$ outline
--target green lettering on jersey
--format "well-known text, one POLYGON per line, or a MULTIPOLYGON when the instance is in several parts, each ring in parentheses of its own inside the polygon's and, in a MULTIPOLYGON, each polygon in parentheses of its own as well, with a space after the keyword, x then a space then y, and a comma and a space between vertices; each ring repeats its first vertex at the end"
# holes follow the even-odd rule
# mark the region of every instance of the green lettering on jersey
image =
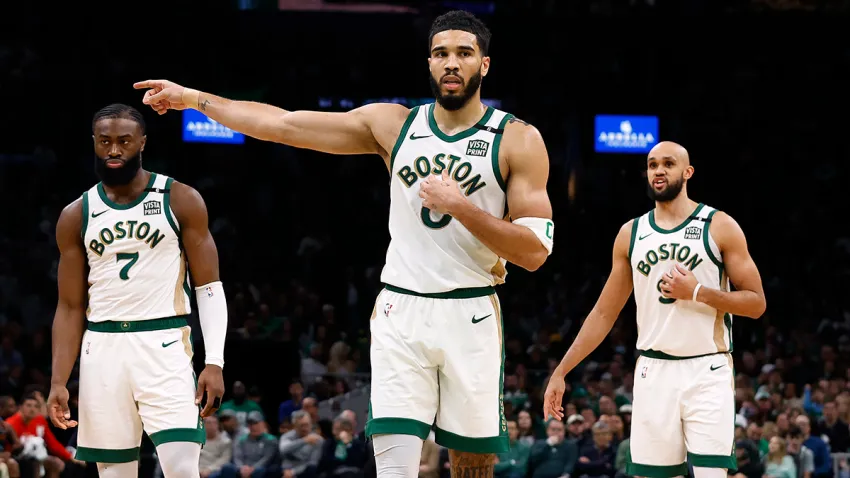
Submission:
POLYGON ((689 270, 693 271, 703 262, 703 258, 700 258, 698 253, 692 254, 690 247, 686 245, 681 247, 679 243, 672 243, 668 244, 662 244, 658 246, 657 250, 650 250, 646 252, 644 260, 640 260, 635 268, 639 272, 645 276, 649 275, 652 268, 660 262, 666 261, 671 259, 684 264, 689 270))
POLYGON ((151 231, 151 227, 147 222, 138 223, 138 221, 131 220, 129 221, 120 221, 116 223, 110 228, 103 228, 99 233, 96 239, 92 239, 89 244, 89 249, 99 256, 102 256, 107 246, 118 240, 133 239, 143 242, 153 249, 167 236, 158 229, 151 231))

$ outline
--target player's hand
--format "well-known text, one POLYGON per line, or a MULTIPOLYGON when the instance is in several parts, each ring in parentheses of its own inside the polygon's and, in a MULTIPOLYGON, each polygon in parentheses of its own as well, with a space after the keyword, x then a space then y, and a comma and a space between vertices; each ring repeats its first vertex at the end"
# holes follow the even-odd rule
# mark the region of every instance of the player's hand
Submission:
POLYGON ((450 215, 460 203, 461 205, 465 200, 456 181, 451 178, 446 170, 444 169, 441 176, 431 175, 421 184, 419 196, 423 199, 422 206, 438 213, 450 215))
POLYGON ((562 421, 564 416, 563 398, 566 388, 564 376, 556 370, 550 378, 544 396, 544 421, 553 418, 562 421))
POLYGON ((184 87, 168 80, 147 80, 139 82, 133 84, 134 89, 147 89, 143 98, 143 104, 149 105, 155 111, 161 115, 166 113, 168 109, 181 110, 191 107, 183 102, 184 87))
POLYGON ((223 379, 222 369, 215 365, 208 364, 199 376, 195 402, 196 405, 200 405, 206 392, 206 403, 201 413, 201 417, 205 418, 214 414, 221 405, 221 400, 225 391, 223 379))
POLYGON ((66 386, 54 385, 51 388, 47 403, 49 417, 55 426, 61 429, 66 429, 77 426, 77 422, 71 419, 71 415, 68 403, 70 397, 66 386))
POLYGON ((698 282, 692 272, 681 264, 677 263, 672 270, 663 276, 660 287, 663 297, 684 300, 693 300, 693 292, 698 282))

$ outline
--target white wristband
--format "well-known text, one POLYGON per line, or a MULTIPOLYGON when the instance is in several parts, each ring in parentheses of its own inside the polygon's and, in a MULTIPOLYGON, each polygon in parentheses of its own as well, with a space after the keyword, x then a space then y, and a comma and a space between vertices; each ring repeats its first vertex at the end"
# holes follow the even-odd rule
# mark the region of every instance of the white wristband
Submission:
POLYGON ((227 305, 221 281, 217 281, 195 288, 198 307, 199 319, 205 347, 205 363, 223 367, 224 361, 224 347, 226 338, 228 317, 227 305))
POLYGON ((694 290, 692 300, 696 302, 697 300, 698 293, 703 284, 699 283, 695 286, 694 290))

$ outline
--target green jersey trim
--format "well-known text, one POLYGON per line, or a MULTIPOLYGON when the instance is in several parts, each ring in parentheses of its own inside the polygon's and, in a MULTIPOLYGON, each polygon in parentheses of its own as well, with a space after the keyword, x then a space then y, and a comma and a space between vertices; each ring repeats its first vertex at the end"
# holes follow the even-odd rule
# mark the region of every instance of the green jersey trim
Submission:
POLYGON ((102 182, 97 184, 97 190, 101 200, 109 207, 116 210, 128 210, 138 205, 144 200, 148 193, 148 189, 152 188, 157 176, 156 173, 151 172, 149 180, 143 192, 132 202, 125 204, 119 204, 109 199, 102 182))
POLYGON ((505 125, 514 116, 511 114, 506 114, 499 123, 498 128, 502 133, 496 133, 493 143, 492 157, 491 158, 494 175, 498 184, 503 191, 503 192, 507 192, 507 186, 503 178, 500 168, 499 156, 501 140, 503 139, 505 125))
POLYGON ((649 214, 649 223, 652 228, 657 232, 665 234, 669 234, 674 233, 682 229, 688 225, 699 213, 704 206, 701 202, 692 213, 688 217, 688 218, 679 225, 672 229, 668 230, 662 228, 656 224, 654 216, 654 208, 649 214))
POLYGON ((392 174, 394 161, 397 154, 403 143, 409 129, 412 123, 416 117, 420 106, 416 105, 409 113, 408 116, 403 125, 392 151, 391 155, 390 170, 392 174))
POLYGON ((168 222, 179 239, 181 236, 180 230, 172 214, 171 203, 171 189, 174 179, 169 177, 166 182, 164 189, 167 190, 163 193, 164 211, 165 215, 168 222))
POLYGON ((630 242, 628 254, 629 261, 631 262, 631 260, 637 234, 639 221, 640 218, 635 218, 632 222, 632 227, 630 237, 630 242))
MULTIPOLYGON (((434 111, 436 104, 432 104, 428 111, 428 124, 433 133, 440 139, 445 142, 455 142, 470 137, 480 130, 474 126, 456 134, 452 135, 447 135, 440 130, 435 120, 434 111)), ((488 105, 484 114, 477 124, 483 126, 487 123, 494 112, 493 108, 488 105)))
POLYGON ((84 241, 86 233, 88 222, 89 209, 88 194, 88 190, 82 194, 82 216, 81 237, 84 241))
POLYGON ((178 316, 155 319, 135 321, 126 321, 122 322, 118 321, 88 322, 87 329, 94 332, 109 333, 121 333, 140 332, 164 330, 184 327, 189 325, 188 320, 188 315, 178 316))

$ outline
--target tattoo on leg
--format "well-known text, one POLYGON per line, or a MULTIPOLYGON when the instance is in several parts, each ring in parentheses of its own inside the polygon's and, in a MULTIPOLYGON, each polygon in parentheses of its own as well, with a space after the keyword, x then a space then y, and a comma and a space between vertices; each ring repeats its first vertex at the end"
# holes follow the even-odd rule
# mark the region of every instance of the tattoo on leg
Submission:
POLYGON ((494 474, 495 454, 482 454, 456 451, 450 450, 451 478, 493 478, 494 474))

